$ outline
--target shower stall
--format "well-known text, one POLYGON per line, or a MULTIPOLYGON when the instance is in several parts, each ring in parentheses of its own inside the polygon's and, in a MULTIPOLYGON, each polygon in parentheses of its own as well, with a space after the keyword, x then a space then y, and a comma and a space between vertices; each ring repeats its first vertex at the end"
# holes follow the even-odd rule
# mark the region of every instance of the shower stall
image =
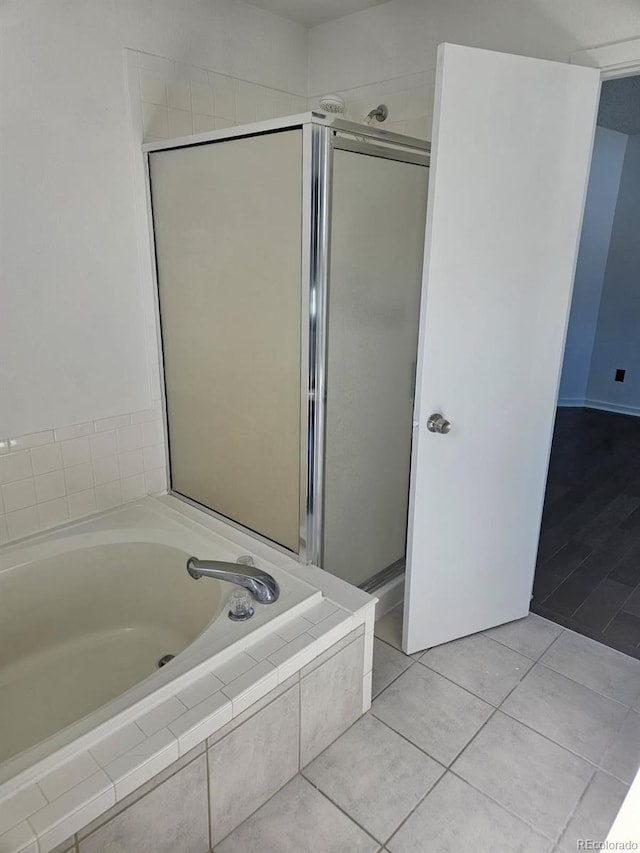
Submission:
POLYGON ((415 372, 430 151, 425 141, 312 113, 146 145, 162 353, 170 492, 353 583, 369 589, 403 567, 405 555, 415 372))

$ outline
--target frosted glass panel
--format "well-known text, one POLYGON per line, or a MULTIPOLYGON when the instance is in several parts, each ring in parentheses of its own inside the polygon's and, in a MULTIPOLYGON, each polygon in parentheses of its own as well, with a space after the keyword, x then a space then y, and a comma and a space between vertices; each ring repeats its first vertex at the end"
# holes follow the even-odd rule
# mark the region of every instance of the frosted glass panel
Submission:
POLYGON ((300 372, 302 131, 295 130, 150 154, 151 183, 166 386, 172 489, 297 552, 300 532, 300 372))
POLYGON ((336 150, 333 169, 328 341, 323 568, 357 585, 405 556, 415 369, 427 195, 428 167, 336 150))

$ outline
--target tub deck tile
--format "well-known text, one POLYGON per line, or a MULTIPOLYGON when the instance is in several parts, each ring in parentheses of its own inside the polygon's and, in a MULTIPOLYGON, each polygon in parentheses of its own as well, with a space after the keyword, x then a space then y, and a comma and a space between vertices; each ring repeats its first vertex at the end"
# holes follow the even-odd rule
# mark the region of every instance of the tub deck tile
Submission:
POLYGON ((3 853, 39 853, 37 839, 31 827, 25 822, 21 822, 7 832, 0 835, 0 850, 3 853))
POLYGON ((277 634, 287 642, 290 642, 300 635, 308 631, 314 626, 304 616, 294 616, 282 625, 278 626, 277 630, 277 634))
POLYGON ((5 799, 0 804, 0 833, 6 832, 25 820, 40 809, 47 805, 46 798, 36 785, 30 785, 5 799))
POLYGON ((240 652, 229 659, 224 663, 215 668, 214 673, 224 684, 228 684, 255 666, 255 661, 247 654, 240 652))
POLYGON ((232 700, 234 717, 245 710, 271 690, 278 686, 278 668, 268 660, 264 660, 223 688, 223 693, 232 700))
POLYGON ((40 853, 47 853, 72 835, 115 803, 115 789, 112 782, 104 771, 100 770, 38 811, 29 818, 29 824, 38 837, 40 853))
POLYGON ((256 642, 248 646, 245 650, 255 661, 260 662, 266 659, 285 645, 286 641, 277 634, 273 633, 256 642))
POLYGON ((178 692, 176 696, 187 708, 191 709, 219 690, 223 688, 223 682, 212 674, 208 674, 198 680, 188 687, 178 692))
POLYGON ((318 640, 318 652, 322 653, 338 642, 352 631, 358 623, 354 616, 339 608, 332 614, 319 623, 310 628, 308 633, 318 640))
POLYGON ((217 692, 186 712, 169 726, 170 730, 178 739, 180 756, 184 754, 207 738, 232 719, 233 715, 232 701, 221 692, 217 692))
POLYGON ((160 730, 165 728, 184 713, 187 708, 175 695, 168 699, 158 705, 150 711, 137 719, 136 723, 146 736, 150 737, 160 730))
POLYGON ((130 723, 122 727, 115 732, 91 747, 90 751, 100 766, 104 767, 140 743, 145 739, 145 733, 134 723, 130 723))
POLYGON ((269 656, 269 661, 278 667, 279 683, 286 681, 289 677, 297 672, 317 656, 318 652, 318 641, 308 633, 304 633, 293 640, 269 656))
POLYGON ((122 799, 179 758, 179 750, 177 738, 168 728, 163 728, 108 765, 104 769, 115 785, 117 801, 122 799))
POLYGON ((338 609, 336 605, 335 605, 324 597, 320 602, 314 605, 305 612, 304 617, 313 624, 317 624, 333 614, 338 609))
POLYGON ((100 766, 90 752, 86 751, 75 756, 38 781, 38 785, 49 802, 71 789, 96 772, 100 770, 100 766))

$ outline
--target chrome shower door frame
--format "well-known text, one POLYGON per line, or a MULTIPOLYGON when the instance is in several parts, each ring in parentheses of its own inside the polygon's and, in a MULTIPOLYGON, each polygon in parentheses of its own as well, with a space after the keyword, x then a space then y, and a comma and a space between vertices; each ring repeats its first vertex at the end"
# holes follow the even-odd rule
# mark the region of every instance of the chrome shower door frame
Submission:
POLYGON ((428 163, 429 145, 425 141, 313 112, 170 140, 144 144, 146 195, 159 357, 162 374, 161 397, 169 494, 303 563, 322 566, 325 438, 327 334, 327 301, 328 297, 331 219, 331 184, 334 147, 374 156, 428 163), (166 390, 164 378, 164 356, 158 298, 157 265, 151 192, 149 155, 153 152, 215 143, 233 139, 274 133, 294 129, 302 130, 302 199, 300 369, 300 523, 299 546, 296 553, 210 508, 172 489, 166 390))
POLYGON ((327 321, 327 297, 328 291, 332 153, 330 131, 328 127, 312 122, 304 126, 303 181, 303 239, 302 328, 308 335, 307 347, 302 346, 302 383, 301 444, 305 457, 301 462, 301 561, 322 566, 325 427, 327 321))

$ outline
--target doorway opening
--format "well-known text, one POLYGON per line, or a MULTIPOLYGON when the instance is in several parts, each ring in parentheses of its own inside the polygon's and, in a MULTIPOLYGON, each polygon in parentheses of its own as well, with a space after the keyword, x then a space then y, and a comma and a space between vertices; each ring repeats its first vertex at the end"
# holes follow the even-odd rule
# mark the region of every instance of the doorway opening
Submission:
POLYGON ((640 75, 603 82, 561 380, 531 607, 536 613, 640 659, 640 238, 640 75))

